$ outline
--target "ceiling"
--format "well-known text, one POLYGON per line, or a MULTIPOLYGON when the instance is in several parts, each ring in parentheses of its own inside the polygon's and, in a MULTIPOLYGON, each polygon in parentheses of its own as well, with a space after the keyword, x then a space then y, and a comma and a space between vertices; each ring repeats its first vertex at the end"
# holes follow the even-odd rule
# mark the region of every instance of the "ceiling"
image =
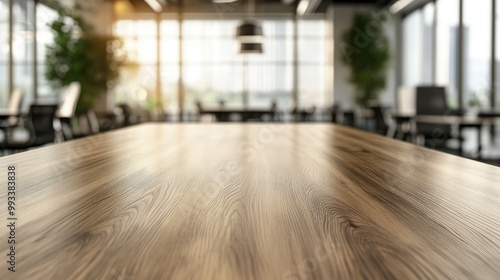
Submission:
MULTIPOLYGON (((244 13, 248 2, 248 0, 239 0, 233 3, 219 4, 215 4, 207 0, 158 0, 166 2, 163 9, 165 13, 178 11, 181 3, 184 12, 189 13, 225 12, 238 13, 244 13)), ((294 14, 296 10, 299 0, 255 0, 256 5, 255 9, 256 13, 275 13, 294 14)), ((326 7, 331 4, 338 5, 358 5, 356 4, 372 5, 382 7, 388 4, 392 0, 319 0, 321 2, 315 12, 320 13, 326 11, 326 7)), ((134 8, 138 12, 151 12, 151 9, 144 0, 116 0, 114 1, 128 1, 134 8)))

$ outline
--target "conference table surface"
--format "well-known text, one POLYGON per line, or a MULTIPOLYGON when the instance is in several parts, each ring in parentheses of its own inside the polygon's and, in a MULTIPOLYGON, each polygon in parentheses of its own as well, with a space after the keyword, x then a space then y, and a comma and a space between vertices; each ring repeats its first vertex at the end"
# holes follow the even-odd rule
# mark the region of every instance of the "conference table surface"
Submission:
POLYGON ((17 174, 16 205, 16 272, 8 271, 7 226, 0 228, 0 279, 341 279, 500 279, 500 168, 333 124, 263 124, 144 124, 0 158, 2 170, 0 200, 0 221, 7 224, 7 167, 15 164, 17 174))

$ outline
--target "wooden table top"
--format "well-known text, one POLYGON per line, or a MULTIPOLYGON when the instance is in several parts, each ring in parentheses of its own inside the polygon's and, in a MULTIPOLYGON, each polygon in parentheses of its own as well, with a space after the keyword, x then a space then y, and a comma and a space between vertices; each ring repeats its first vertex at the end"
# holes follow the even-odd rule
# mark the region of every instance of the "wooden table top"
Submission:
POLYGON ((500 279, 500 168, 438 152, 349 128, 326 124, 146 124, 1 158, 0 218, 2 224, 7 223, 7 166, 14 163, 17 169, 16 210, 17 265, 15 274, 7 270, 7 227, 0 228, 0 279, 262 279, 500 279))

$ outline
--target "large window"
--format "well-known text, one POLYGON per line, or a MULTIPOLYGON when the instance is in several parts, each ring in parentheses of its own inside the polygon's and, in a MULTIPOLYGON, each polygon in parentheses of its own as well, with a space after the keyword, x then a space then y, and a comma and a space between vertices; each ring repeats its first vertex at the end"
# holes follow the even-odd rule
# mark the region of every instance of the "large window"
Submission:
POLYGON ((37 70, 37 93, 39 98, 43 100, 51 99, 55 99, 57 96, 57 92, 54 92, 45 77, 46 65, 46 46, 54 41, 54 36, 53 32, 50 27, 49 24, 56 20, 58 16, 57 12, 50 8, 42 4, 37 4, 36 13, 37 35, 37 60, 36 64, 37 70))
POLYGON ((447 86, 448 92, 448 99, 450 107, 477 108, 487 109, 492 107, 500 109, 500 64, 500 24, 498 18, 500 14, 500 0, 438 0, 429 3, 407 15, 403 22, 403 83, 407 86, 415 86, 419 84, 434 84, 447 86), (491 78, 492 65, 496 67, 497 76, 493 85, 491 78), (497 16, 494 22, 492 18, 492 5, 496 1, 497 16), (496 42, 492 42, 492 29, 494 23, 497 28, 496 42), (496 48, 496 64, 492 64, 492 46, 496 48), (491 104, 493 93, 497 96, 495 104, 491 104), (461 8, 464 14, 460 20, 459 14, 461 8), (460 99, 463 104, 458 104, 460 99))
POLYGON ((436 44, 437 50, 436 67, 437 73, 437 82, 438 84, 447 86, 448 92, 448 100, 451 106, 455 107, 458 106, 458 69, 459 47, 458 43, 459 35, 459 1, 453 0, 439 0, 437 3, 437 40, 436 44))
POLYGON ((404 38, 403 46, 404 48, 404 56, 403 60, 405 69, 403 79, 405 86, 412 87, 420 85, 422 81, 422 42, 422 16, 420 10, 407 16, 403 22, 404 38))
MULTIPOLYGON (((20 0, 13 3, 13 36, 12 40, 13 54, 13 67, 14 71, 13 76, 14 88, 22 90, 24 94, 24 104, 31 104, 34 96, 33 88, 34 78, 34 31, 33 33, 34 26, 33 22, 34 14, 34 1, 20 0)), ((23 107, 27 110, 27 105, 23 107)))
POLYGON ((265 52, 261 55, 246 57, 249 67, 246 75, 249 95, 249 105, 254 106, 270 106, 272 101, 275 101, 279 107, 285 108, 290 106, 293 102, 293 70, 292 66, 293 58, 293 21, 289 20, 267 20, 262 22, 264 32, 266 36, 263 47, 265 52))
POLYGON ((422 82, 425 84, 431 84, 434 82, 435 70, 434 43, 434 28, 435 24, 434 20, 435 10, 435 5, 431 2, 424 6, 422 10, 423 22, 422 38, 423 44, 423 48, 422 71, 423 69, 422 82))
POLYGON ((161 92, 163 109, 167 112, 176 114, 179 113, 178 93, 179 69, 179 22, 173 19, 163 19, 160 24, 161 44, 160 46, 161 50, 161 55, 160 59, 161 65, 160 75, 161 83, 161 92))
POLYGON ((56 93, 51 90, 44 76, 45 68, 45 50, 47 44, 53 42, 54 37, 48 25, 52 21, 57 18, 57 13, 52 9, 43 4, 39 3, 35 5, 36 1, 30 0, 18 0, 14 1, 4 0, 0 0, 0 107, 7 107, 10 94, 9 90, 16 89, 22 90, 24 94, 23 103, 24 111, 34 101, 35 95, 42 97, 51 96, 53 101, 57 96, 56 93), (35 43, 36 41, 37 61, 35 61, 35 43), (10 14, 9 1, 12 5, 12 14, 10 14), (12 49, 9 48, 9 40, 12 40, 12 49), (35 21, 36 23, 36 33, 37 35, 35 39, 35 21), (11 28, 12 34, 8 35, 11 28), (9 70, 12 65, 12 72, 9 70), (37 85, 34 84, 38 81, 37 85))
POLYGON ((163 18, 159 23, 160 33, 160 54, 159 61, 160 73, 156 72, 157 54, 156 21, 148 19, 126 19, 118 20, 115 25, 115 34, 123 39, 130 60, 136 63, 124 69, 122 76, 123 80, 116 89, 117 102, 129 102, 151 97, 157 86, 156 77, 160 78, 161 103, 166 112, 175 114, 179 112, 179 86, 180 68, 179 31, 182 31, 182 65, 183 111, 187 113, 196 111, 195 101, 199 101, 205 106, 215 106, 222 102, 230 106, 248 105, 257 107, 270 106, 272 102, 276 102, 279 108, 288 109, 294 104, 294 84, 297 86, 300 107, 322 107, 326 105, 328 93, 326 89, 327 54, 326 47, 326 24, 324 20, 310 19, 298 21, 298 33, 294 35, 294 22, 290 19, 265 19, 259 20, 264 32, 263 54, 243 55, 238 53, 238 43, 235 38, 235 30, 242 20, 186 18, 180 27, 176 19, 163 18), (298 39, 297 82, 294 82, 294 38, 298 39))
POLYGON ((237 46, 234 37, 234 29, 237 25, 239 21, 229 20, 191 20, 189 19, 184 21, 182 26, 183 44, 183 61, 184 65, 183 70, 184 92, 185 96, 184 101, 184 107, 185 111, 190 111, 194 110, 194 104, 198 100, 204 105, 214 105, 223 100, 227 105, 239 105, 243 104, 243 94, 244 90, 243 75, 243 57, 237 53, 237 46))
POLYGON ((8 0, 0 0, 0 106, 5 107, 7 103, 9 94, 8 90, 9 90, 8 80, 9 80, 8 62, 9 48, 9 5, 8 0))
POLYGON ((319 20, 300 20, 298 23, 298 78, 299 107, 305 108, 313 106, 318 107, 322 107, 326 105, 326 94, 329 94, 326 89, 327 55, 325 40, 328 40, 327 35, 326 25, 325 21, 319 20))
POLYGON ((464 16, 463 20, 464 24, 463 36, 464 40, 464 83, 463 87, 464 91, 464 105, 475 106, 480 105, 485 108, 489 106, 490 77, 491 53, 491 18, 492 0, 464 0, 463 3, 464 16))
POLYGON ((495 62, 496 70, 496 74, 493 94, 496 94, 495 99, 495 104, 494 104, 496 109, 500 109, 500 0, 496 5, 496 9, 495 14, 496 12, 495 20, 496 30, 496 47, 495 45, 496 51, 496 57, 495 62))
POLYGON ((146 107, 157 101, 157 93, 156 89, 157 81, 156 69, 157 55, 157 45, 156 41, 157 31, 157 25, 155 20, 151 19, 145 19, 141 20, 122 20, 117 22, 114 31, 116 35, 120 36, 123 42, 125 50, 131 63, 125 66, 121 73, 120 80, 117 84, 115 91, 116 102, 121 103, 127 103, 131 105, 137 105, 146 107))

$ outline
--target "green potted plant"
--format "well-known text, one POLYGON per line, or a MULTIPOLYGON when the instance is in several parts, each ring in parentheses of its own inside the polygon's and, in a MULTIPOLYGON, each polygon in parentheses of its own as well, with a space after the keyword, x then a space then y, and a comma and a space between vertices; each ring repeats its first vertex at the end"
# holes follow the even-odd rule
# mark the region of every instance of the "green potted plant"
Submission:
POLYGON ((119 75, 119 68, 124 63, 126 58, 122 49, 122 42, 117 38, 110 36, 104 36, 95 34, 93 30, 82 18, 78 16, 78 11, 71 11, 55 4, 52 5, 59 11, 59 16, 56 20, 49 24, 55 36, 54 41, 50 44, 46 46, 47 50, 45 57, 47 65, 45 76, 55 90, 76 81, 80 82, 81 86, 81 91, 79 100, 76 109, 76 113, 84 113, 92 109, 101 94, 106 94, 107 90, 113 87, 119 75))
POLYGON ((364 107, 368 106, 372 102, 378 101, 378 96, 381 90, 385 88, 386 84, 386 71, 390 58, 389 42, 385 34, 383 25, 387 19, 384 14, 379 15, 375 15, 368 13, 356 13, 353 18, 351 27, 343 34, 343 40, 340 46, 342 54, 342 60, 350 69, 350 73, 349 82, 353 84, 356 88, 354 101, 358 105, 364 107))

